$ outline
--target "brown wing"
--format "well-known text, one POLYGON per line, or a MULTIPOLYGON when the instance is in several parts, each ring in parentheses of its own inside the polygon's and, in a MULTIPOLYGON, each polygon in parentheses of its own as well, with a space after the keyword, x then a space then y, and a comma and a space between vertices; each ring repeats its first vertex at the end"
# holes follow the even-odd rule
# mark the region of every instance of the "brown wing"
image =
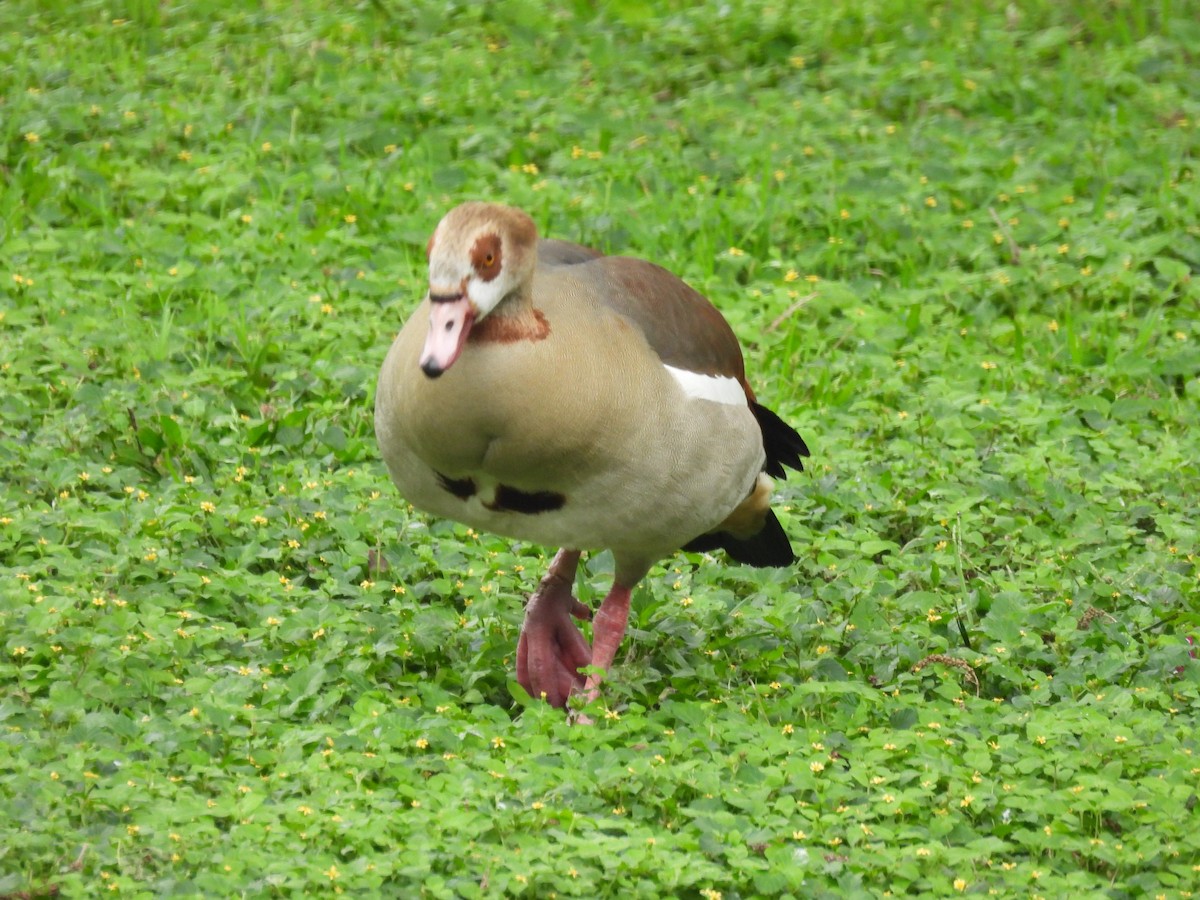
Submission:
POLYGON ((740 382, 761 430, 767 459, 764 471, 775 477, 785 477, 784 466, 803 471, 801 459, 810 453, 802 438, 773 412, 758 403, 745 377, 744 361, 738 340, 723 316, 707 299, 670 272, 654 264, 634 258, 604 257, 589 265, 603 268, 612 289, 604 292, 603 301, 639 326, 651 346, 665 364, 697 373, 733 377, 740 382))
POLYGON ((643 260, 625 257, 605 257, 588 264, 601 270, 602 277, 611 288, 602 292, 604 302, 637 325, 664 364, 696 373, 733 377, 743 384, 750 402, 754 397, 746 384, 743 358, 737 338, 719 311, 702 295, 664 268, 643 260))
POLYGON ((606 257, 596 251, 569 242, 543 239, 539 244, 539 263, 549 265, 585 265, 586 275, 604 285, 598 293, 600 301, 635 324, 664 364, 696 373, 731 377, 739 380, 762 433, 766 459, 765 472, 776 477, 785 477, 785 466, 803 472, 802 458, 809 456, 809 449, 798 433, 767 408, 758 404, 745 376, 744 362, 739 342, 725 319, 709 300, 666 269, 647 261, 626 257, 606 257))

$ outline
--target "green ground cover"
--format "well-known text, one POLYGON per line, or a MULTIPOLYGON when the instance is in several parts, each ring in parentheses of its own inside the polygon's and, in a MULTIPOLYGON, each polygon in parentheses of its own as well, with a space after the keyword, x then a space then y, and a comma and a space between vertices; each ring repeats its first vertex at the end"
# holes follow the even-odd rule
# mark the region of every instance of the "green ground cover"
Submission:
MULTIPOLYGON (((1194 2, 691 4, 592 3, 15 2, 0 8, 0 897, 282 895, 724 897, 915 895, 1187 897, 1200 889, 1200 670, 1186 639, 1200 633, 1200 370, 1199 5, 1194 2), (688 554, 664 561, 635 593, 631 631, 591 728, 569 727, 560 713, 521 697, 511 671, 523 601, 553 548, 520 545, 417 514, 397 498, 378 459, 370 421, 375 377, 388 343, 422 293, 424 241, 443 211, 469 197, 522 205, 549 234, 660 261, 714 299, 742 338, 756 392, 809 439, 811 470, 780 484, 781 516, 801 559, 792 571, 751 570, 688 554)), ((608 585, 603 554, 580 575, 579 596, 594 605, 608 585)))

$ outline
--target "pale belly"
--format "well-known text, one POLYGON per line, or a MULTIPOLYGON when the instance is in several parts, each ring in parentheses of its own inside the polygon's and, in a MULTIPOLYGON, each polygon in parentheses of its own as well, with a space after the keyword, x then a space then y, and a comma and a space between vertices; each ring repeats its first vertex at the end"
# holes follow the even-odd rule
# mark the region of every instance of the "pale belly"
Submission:
POLYGON ((391 460, 389 468, 400 493, 420 510, 464 523, 474 529, 550 546, 587 550, 610 549, 619 555, 645 556, 651 560, 667 555, 697 536, 717 526, 750 492, 761 466, 761 460, 735 467, 694 452, 678 454, 679 466, 650 476, 633 462, 618 461, 569 485, 528 480, 521 486, 505 484, 486 471, 460 472, 453 479, 437 472, 415 456, 391 460))

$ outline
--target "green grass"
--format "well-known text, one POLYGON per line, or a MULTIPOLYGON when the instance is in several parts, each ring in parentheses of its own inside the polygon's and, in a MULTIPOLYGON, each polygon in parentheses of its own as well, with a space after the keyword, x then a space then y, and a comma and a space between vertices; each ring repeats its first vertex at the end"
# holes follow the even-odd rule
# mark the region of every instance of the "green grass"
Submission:
MULTIPOLYGON (((111 3, 15 0, 0 16, 0 897, 279 895, 725 897, 997 894, 1003 896, 1191 897, 1199 884, 1200 682, 1186 637, 1200 634, 1200 187, 1200 7, 1194 1, 931 4, 881 0, 820 5, 575 3, 111 3), (423 292, 423 243, 443 211, 469 197, 522 205, 547 233, 662 262, 713 298, 743 340, 757 394, 797 427, 814 450, 810 471, 780 485, 782 517, 801 558, 792 571, 752 570, 685 554, 663 562, 636 593, 630 633, 590 729, 514 694, 511 665, 524 599, 553 549, 515 544, 408 510, 387 481, 371 432, 373 382, 389 341, 423 292)), ((601 554, 580 575, 580 598, 596 604, 612 563, 601 554)))

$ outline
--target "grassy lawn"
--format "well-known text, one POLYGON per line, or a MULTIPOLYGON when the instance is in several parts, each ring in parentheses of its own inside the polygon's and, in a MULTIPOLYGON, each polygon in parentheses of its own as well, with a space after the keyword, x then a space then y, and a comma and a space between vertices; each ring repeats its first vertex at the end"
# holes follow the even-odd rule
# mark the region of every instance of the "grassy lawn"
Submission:
MULTIPOLYGON (((591 3, 59 2, 10 0, 0 7, 0 897, 318 895, 737 898, 902 895, 1185 897, 1200 894, 1200 663, 1188 654, 1200 628, 1200 3, 1190 0, 946 4, 883 0, 800 5, 591 3), (514 543, 414 512, 396 495, 378 458, 371 417, 375 377, 389 342, 424 291, 424 242, 443 212, 468 197, 500 200, 528 209, 546 233, 661 262, 711 297, 741 337, 758 397, 797 427, 814 451, 809 471, 780 484, 780 515, 801 559, 792 570, 753 570, 695 554, 666 559, 635 592, 630 634, 588 728, 522 696, 511 669, 524 601, 554 549, 514 543)), ((607 589, 612 560, 599 554, 581 572, 578 595, 593 606, 607 589)))

